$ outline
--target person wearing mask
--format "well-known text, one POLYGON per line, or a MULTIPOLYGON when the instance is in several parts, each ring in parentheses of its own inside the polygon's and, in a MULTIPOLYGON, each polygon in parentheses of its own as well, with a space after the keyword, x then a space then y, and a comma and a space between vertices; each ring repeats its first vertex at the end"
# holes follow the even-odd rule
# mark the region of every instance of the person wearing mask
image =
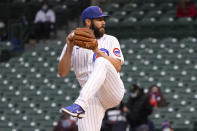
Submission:
POLYGON ((149 89, 148 93, 149 101, 152 106, 156 108, 157 107, 163 107, 167 106, 167 103, 163 95, 160 90, 160 88, 156 85, 152 85, 149 89))
POLYGON ((190 0, 181 0, 177 7, 176 16, 177 18, 186 17, 190 17, 195 18, 197 16, 197 12, 194 2, 193 2, 190 0))
POLYGON ((138 86, 134 84, 135 85, 131 85, 130 90, 130 96, 126 105, 128 111, 126 116, 129 124, 130 126, 130 131, 154 131, 154 127, 152 123, 148 118, 148 116, 152 113, 153 109, 154 108, 150 105, 148 97, 145 95, 143 89, 138 86))
POLYGON ((34 20, 35 28, 35 35, 38 40, 41 39, 49 39, 50 35, 51 32, 54 31, 56 19, 55 13, 50 7, 48 2, 46 1, 45 0, 42 4, 41 9, 37 12, 34 20))

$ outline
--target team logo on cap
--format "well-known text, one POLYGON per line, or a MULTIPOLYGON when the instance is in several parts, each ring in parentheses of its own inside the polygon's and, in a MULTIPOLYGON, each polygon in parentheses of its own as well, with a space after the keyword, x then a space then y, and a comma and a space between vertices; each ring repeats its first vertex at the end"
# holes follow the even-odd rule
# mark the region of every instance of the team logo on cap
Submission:
POLYGON ((99 12, 102 13, 102 9, 100 8, 99 7, 99 12))
MULTIPOLYGON (((103 48, 100 49, 100 50, 109 56, 109 51, 107 49, 103 48)), ((95 52, 93 55, 93 61, 94 63, 97 57, 98 59, 98 57, 95 52)))
POLYGON ((120 52, 121 51, 117 48, 115 48, 114 47, 113 52, 115 55, 115 56, 120 57, 121 57, 120 52))

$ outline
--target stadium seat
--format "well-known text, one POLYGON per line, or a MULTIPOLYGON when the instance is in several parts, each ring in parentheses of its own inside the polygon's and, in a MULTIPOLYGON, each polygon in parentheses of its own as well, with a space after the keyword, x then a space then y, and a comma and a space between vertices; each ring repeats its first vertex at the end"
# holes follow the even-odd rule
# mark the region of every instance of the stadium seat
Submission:
POLYGON ((175 8, 173 2, 172 4, 172 0, 171 2, 164 2, 160 4, 160 5, 155 8, 160 9, 165 12, 171 10, 173 10, 175 8))
POLYGON ((192 23, 192 18, 188 17, 184 18, 180 18, 177 20, 178 24, 185 25, 191 25, 192 23))
POLYGON ((124 11, 116 11, 111 15, 114 17, 118 19, 122 19, 127 16, 125 15, 128 14, 124 11))
POLYGON ((118 11, 120 6, 118 3, 109 3, 102 5, 102 9, 107 12, 110 12, 111 13, 115 11, 118 11))
POLYGON ((128 13, 128 17, 133 17, 138 19, 142 19, 144 16, 146 12, 145 12, 142 10, 139 10, 132 12, 129 14, 128 13))
POLYGON ((123 26, 132 26, 138 22, 138 19, 134 17, 131 16, 129 17, 128 18, 123 20, 121 23, 123 26))
POLYGON ((160 18, 162 15, 163 14, 161 10, 152 10, 154 11, 150 11, 146 16, 148 18, 152 18, 150 17, 156 18, 160 18))
POLYGON ((111 27, 115 26, 119 23, 119 19, 115 17, 111 17, 107 19, 106 22, 109 27, 111 27))
POLYGON ((155 3, 144 3, 143 5, 139 7, 139 9, 144 11, 155 10, 153 9, 157 6, 156 5, 155 3))
POLYGON ((158 22, 162 25, 173 26, 175 23, 175 18, 174 20, 173 16, 162 16, 159 20, 158 22))
POLYGON ((124 7, 121 9, 128 12, 132 12, 138 9, 138 4, 136 3, 131 3, 127 4, 124 4, 124 7))

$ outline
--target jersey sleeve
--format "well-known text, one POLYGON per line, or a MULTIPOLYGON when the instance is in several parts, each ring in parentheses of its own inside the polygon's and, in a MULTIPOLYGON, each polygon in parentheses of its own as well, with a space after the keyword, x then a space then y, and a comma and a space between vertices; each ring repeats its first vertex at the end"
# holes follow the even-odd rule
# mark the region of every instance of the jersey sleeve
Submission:
MULTIPOLYGON (((66 43, 63 49, 59 58, 59 60, 60 62, 63 57, 66 51, 67 45, 66 43)), ((73 65, 73 61, 72 56, 73 56, 73 52, 72 51, 71 62, 71 67, 73 65)))
POLYGON ((111 45, 110 52, 110 56, 114 57, 120 60, 121 60, 121 64, 125 63, 124 62, 124 57, 121 50, 119 42, 117 39, 118 38, 112 37, 110 44, 111 43, 110 47, 111 45))

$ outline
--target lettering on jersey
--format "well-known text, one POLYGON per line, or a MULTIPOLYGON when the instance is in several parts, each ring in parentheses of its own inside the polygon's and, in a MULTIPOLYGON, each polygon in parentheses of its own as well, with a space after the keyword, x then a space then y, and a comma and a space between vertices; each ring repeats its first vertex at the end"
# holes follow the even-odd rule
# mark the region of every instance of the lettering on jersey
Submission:
MULTIPOLYGON (((109 57, 109 51, 107 49, 103 48, 99 49, 103 52, 105 52, 109 57)), ((93 55, 93 61, 94 63, 97 57, 98 59, 98 57, 95 52, 93 55)))
POLYGON ((115 56, 120 57, 121 57, 120 52, 121 51, 117 48, 115 48, 114 47, 113 52, 115 55, 115 56))

